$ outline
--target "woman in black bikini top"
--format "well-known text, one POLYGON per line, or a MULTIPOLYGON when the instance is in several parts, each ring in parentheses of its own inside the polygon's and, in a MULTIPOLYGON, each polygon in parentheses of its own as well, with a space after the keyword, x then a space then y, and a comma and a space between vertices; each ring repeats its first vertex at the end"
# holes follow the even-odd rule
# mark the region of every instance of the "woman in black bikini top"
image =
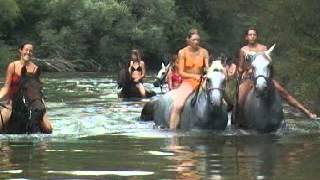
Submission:
POLYGON ((142 83, 142 79, 144 78, 145 74, 145 68, 144 63, 141 58, 140 54, 138 50, 134 49, 131 53, 131 58, 130 65, 128 69, 128 70, 133 82, 135 83, 137 88, 138 88, 140 92, 142 97, 145 97, 146 91, 145 93, 145 89, 142 83))

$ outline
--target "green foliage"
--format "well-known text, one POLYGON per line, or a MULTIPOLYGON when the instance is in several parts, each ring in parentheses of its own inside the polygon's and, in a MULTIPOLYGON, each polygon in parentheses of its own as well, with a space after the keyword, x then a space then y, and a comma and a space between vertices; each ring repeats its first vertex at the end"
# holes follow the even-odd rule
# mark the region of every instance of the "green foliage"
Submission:
POLYGON ((1 23, 0 30, 0 38, 3 36, 7 36, 11 28, 15 25, 17 17, 18 18, 19 18, 20 12, 20 10, 15 0, 1 0, 0 3, 0 25, 1 23))
POLYGON ((0 72, 4 72, 5 70, 5 69, 11 60, 12 61, 15 57, 15 53, 13 49, 9 46, 3 43, 5 42, 1 41, 0 42, 0 72))

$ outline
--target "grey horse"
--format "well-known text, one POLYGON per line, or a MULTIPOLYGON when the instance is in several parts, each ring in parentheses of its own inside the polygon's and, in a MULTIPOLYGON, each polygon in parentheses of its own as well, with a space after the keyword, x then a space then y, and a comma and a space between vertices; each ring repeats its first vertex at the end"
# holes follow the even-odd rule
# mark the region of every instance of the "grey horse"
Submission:
MULTIPOLYGON (((226 104, 223 100, 224 90, 225 74, 224 76, 223 68, 220 61, 212 64, 208 70, 206 77, 203 81, 204 81, 197 91, 192 94, 187 100, 181 113, 180 120, 179 129, 188 130, 196 128, 197 129, 206 129, 223 130, 226 128, 228 120, 227 113, 227 108, 226 104)), ((155 101, 152 101, 146 104, 141 113, 141 118, 145 120, 150 119, 154 120, 156 126, 163 128, 169 128, 169 119, 172 106, 172 99, 171 94, 172 93, 168 92, 155 101)))
POLYGON ((277 92, 274 86, 272 79, 272 70, 270 54, 274 47, 273 45, 270 49, 262 53, 258 53, 251 55, 253 59, 251 64, 253 72, 253 77, 254 86, 249 92, 244 102, 244 106, 241 108, 243 111, 243 117, 241 126, 246 128, 255 130, 262 133, 266 133, 274 131, 279 128, 284 117, 282 103, 281 98, 277 92))

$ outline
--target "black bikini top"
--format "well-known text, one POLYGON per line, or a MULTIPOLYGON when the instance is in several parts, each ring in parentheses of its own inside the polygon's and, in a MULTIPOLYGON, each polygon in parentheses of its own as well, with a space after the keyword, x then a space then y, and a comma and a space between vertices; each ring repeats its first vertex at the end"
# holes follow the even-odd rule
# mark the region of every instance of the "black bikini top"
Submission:
POLYGON ((140 65, 140 61, 139 63, 138 61, 139 65, 137 68, 133 68, 135 67, 131 66, 131 73, 133 73, 135 71, 142 72, 142 67, 140 65))

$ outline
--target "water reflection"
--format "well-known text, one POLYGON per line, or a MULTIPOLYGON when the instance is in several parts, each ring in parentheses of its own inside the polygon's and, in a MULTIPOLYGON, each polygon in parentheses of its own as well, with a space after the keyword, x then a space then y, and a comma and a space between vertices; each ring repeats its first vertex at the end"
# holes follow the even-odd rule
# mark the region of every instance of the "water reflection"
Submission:
POLYGON ((16 178, 20 177, 25 177, 41 179, 45 177, 45 172, 48 167, 48 161, 46 149, 48 148, 47 142, 25 142, 9 141, 1 142, 0 160, 0 179, 16 178))
POLYGON ((170 146, 166 148, 171 151, 174 152, 174 156, 169 156, 168 159, 175 162, 177 164, 170 167, 169 167, 168 171, 173 171, 177 172, 177 176, 176 179, 200 179, 200 176, 196 170, 197 165, 198 167, 198 161, 196 158, 200 157, 198 153, 194 152, 187 146, 181 146, 179 141, 180 137, 175 136, 170 139, 170 146))

